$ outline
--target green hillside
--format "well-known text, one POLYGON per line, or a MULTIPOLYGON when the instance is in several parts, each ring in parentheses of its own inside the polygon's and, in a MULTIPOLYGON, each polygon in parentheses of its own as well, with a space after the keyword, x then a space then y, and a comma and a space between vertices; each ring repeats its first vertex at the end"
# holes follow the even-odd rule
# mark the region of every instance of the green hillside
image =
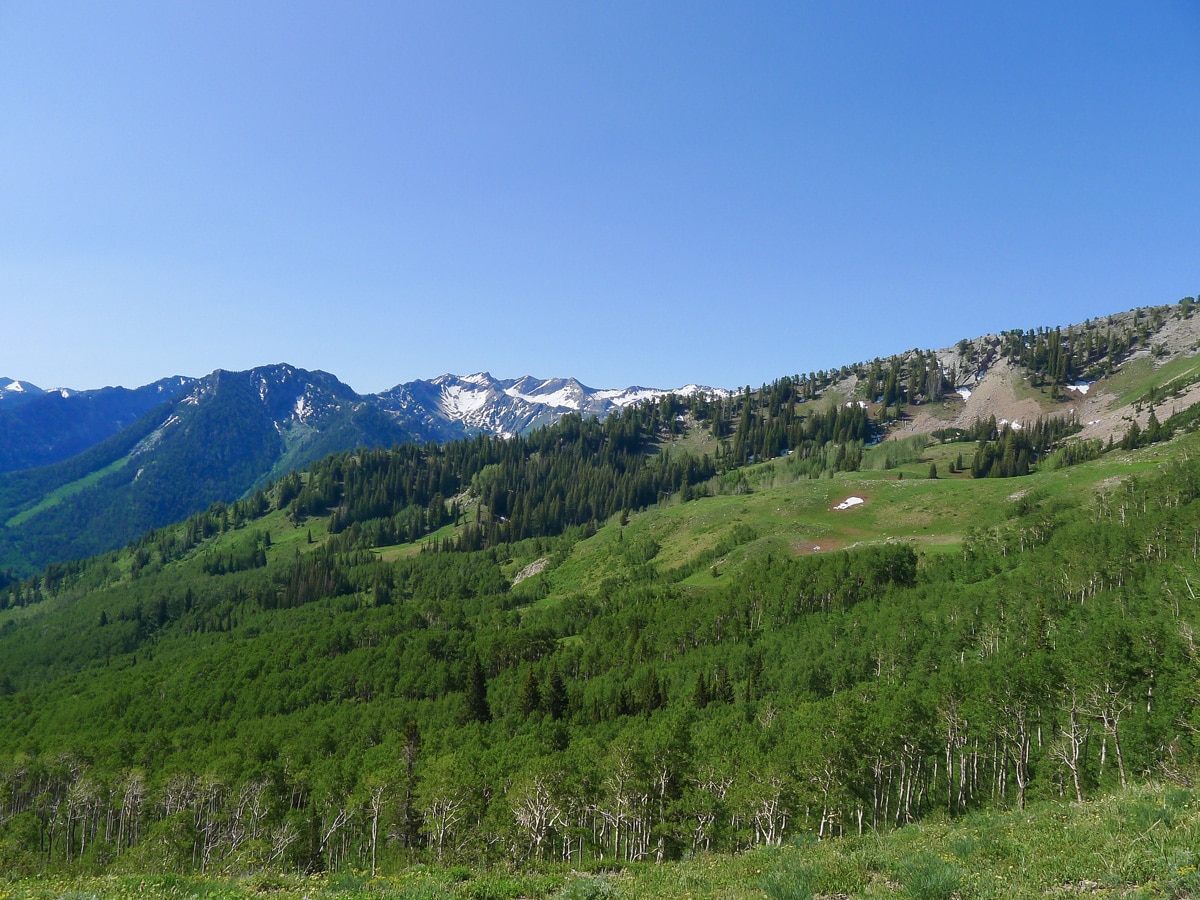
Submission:
POLYGON ((356 395, 331 376, 276 366, 241 372, 217 372, 195 383, 186 394, 155 408, 124 429, 70 459, 39 468, 0 473, 0 568, 27 575, 51 563, 60 563, 116 548, 137 540, 150 528, 170 524, 215 502, 227 502, 247 496, 257 487, 338 450, 362 444, 385 446, 411 438, 411 434, 378 411, 356 402, 356 395), (321 404, 306 423, 286 417, 300 390, 311 390, 321 404))
POLYGON ((148 534, 125 549, 0 587, 0 871, 24 875, 279 875, 280 890, 303 890, 282 873, 428 872, 423 895, 585 896, 722 896, 730 878, 753 896, 803 896, 804 883, 823 893, 883 894, 923 878, 955 885, 940 896, 1004 896, 971 873, 1019 863, 1026 851, 1011 842, 993 851, 995 816, 1029 814, 1051 822, 1073 800, 1078 823, 1125 803, 1162 858, 1144 866, 1107 858, 1111 844, 1048 873, 1011 876, 1032 892, 1083 881, 1179 897, 1196 863, 1169 827, 1194 828, 1194 799, 1173 787, 1152 801, 1146 783, 1186 784, 1196 769, 1200 663, 1195 646, 1200 447, 1187 410, 1119 443, 1066 451, 1053 428, 1000 429, 874 443, 862 406, 822 402, 794 380, 723 402, 665 400, 597 423, 572 417, 530 436, 337 454, 244 499, 148 534), (572 886, 567 870, 632 874, 572 886), (972 477, 988 459, 994 476, 1025 459, 1031 475, 972 477), (527 873, 491 883, 482 871, 527 873))

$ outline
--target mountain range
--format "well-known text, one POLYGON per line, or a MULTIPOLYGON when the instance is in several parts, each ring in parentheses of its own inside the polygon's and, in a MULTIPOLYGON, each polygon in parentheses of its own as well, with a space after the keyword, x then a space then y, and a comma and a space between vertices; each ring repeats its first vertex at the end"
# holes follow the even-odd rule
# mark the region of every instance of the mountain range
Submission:
POLYGON ((331 374, 279 364, 238 372, 219 370, 199 380, 173 376, 134 390, 108 387, 96 391, 44 390, 28 382, 0 379, 0 564, 22 571, 54 561, 102 552, 219 501, 231 501, 280 476, 332 453, 361 446, 388 447, 408 441, 439 443, 483 433, 505 438, 553 423, 569 412, 601 418, 630 404, 673 393, 727 395, 726 391, 691 385, 670 391, 638 387, 599 391, 571 378, 497 380, 487 373, 412 381, 378 394, 360 395, 331 374))
POLYGON ((396 391, 390 402, 360 397, 331 375, 277 366, 205 377, 78 456, 0 478, 0 530, 7 551, 63 559, 28 576, 0 571, 0 871, 54 887, 94 874, 109 894, 173 875, 238 878, 230 895, 297 896, 338 873, 424 897, 609 896, 610 890, 562 891, 545 873, 640 865, 695 894, 699 879, 670 876, 671 859, 717 872, 748 863, 709 896, 843 896, 997 896, 1051 896, 1093 884, 1172 897, 1197 896, 1195 774, 1200 768, 1196 569, 1200 501, 1200 321, 1189 298, 1178 306, 1136 310, 1064 328, 1020 329, 778 380, 728 396, 646 397, 599 419, 572 416, 506 439, 486 435, 365 450, 449 409, 462 429, 502 426, 488 396, 584 403, 574 384, 448 378, 428 390, 396 391), (756 882, 783 857, 840 843, 855 860, 810 878, 797 868, 756 882), (85 560, 68 557, 206 496, 230 497, 85 560), (933 835, 930 851, 889 858, 880 839, 893 831, 933 835), (1067 853, 1019 892, 1011 875, 1047 849, 1067 853), (1009 833, 1048 806, 1054 821, 1041 845, 1009 833), (1077 852, 1101 833, 1145 856, 1077 852), (1124 795, 1124 811, 1100 822, 1089 810, 1124 795), (947 844, 949 824, 971 823, 976 836, 947 844), (983 858, 1004 863, 977 891, 983 858))
POLYGON ((107 387, 96 390, 78 391, 63 388, 44 390, 28 382, 0 377, 0 473, 38 467, 68 459, 132 424, 142 416, 178 395, 192 380, 181 377, 163 379, 139 388, 107 387))
MULTIPOLYGON (((593 389, 572 378, 497 379, 485 372, 408 382, 381 393, 361 395, 329 373, 276 364, 239 372, 218 370, 203 378, 170 377, 136 389, 43 390, 28 382, 0 378, 0 568, 26 574, 50 563, 107 551, 218 502, 231 502, 335 452, 413 442, 441 444, 481 434, 503 438, 527 434, 570 413, 602 419, 621 409, 667 396, 729 399, 731 391, 690 384, 670 391, 656 388, 593 389)), ((1146 428, 1156 405, 1167 415, 1200 401, 1200 379, 1187 366, 1200 344, 1200 319, 1186 303, 1121 312, 1064 328, 1017 329, 961 341, 937 351, 913 350, 832 370, 786 377, 828 402, 857 404, 891 436, 941 433, 991 419, 1020 428, 1044 417, 1068 419, 1085 440, 1119 439, 1131 424, 1146 428), (1151 397, 1129 391, 1131 371, 1177 364, 1182 372, 1151 397)))

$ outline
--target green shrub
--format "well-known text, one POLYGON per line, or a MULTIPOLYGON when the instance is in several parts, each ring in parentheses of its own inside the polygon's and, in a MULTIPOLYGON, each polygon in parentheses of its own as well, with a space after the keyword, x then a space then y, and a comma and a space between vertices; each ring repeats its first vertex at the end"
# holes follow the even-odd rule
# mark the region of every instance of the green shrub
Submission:
POLYGON ((909 896, 917 900, 949 900, 963 881, 964 873, 960 867, 930 853, 920 853, 903 858, 900 862, 898 868, 900 880, 909 896))
POLYGON ((817 887, 817 878, 812 868, 796 860, 788 862, 781 868, 764 876, 760 886, 771 900, 811 900, 815 895, 817 887))
POLYGON ((581 876, 573 879, 564 885, 555 896, 555 900, 609 900, 618 896, 617 887, 612 880, 603 876, 581 876))

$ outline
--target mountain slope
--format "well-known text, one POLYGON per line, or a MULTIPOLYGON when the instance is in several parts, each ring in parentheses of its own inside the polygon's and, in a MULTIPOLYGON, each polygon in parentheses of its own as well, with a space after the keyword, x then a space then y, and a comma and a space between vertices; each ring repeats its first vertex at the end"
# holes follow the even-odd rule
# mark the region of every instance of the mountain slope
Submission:
POLYGON ((46 393, 43 389, 29 382, 24 382, 5 377, 0 377, 0 409, 18 406, 46 393))
POLYGON ((76 558, 119 546, 152 528, 175 521, 214 502, 234 500, 275 476, 340 450, 360 445, 387 446, 412 438, 412 434, 376 410, 331 375, 276 365, 240 372, 218 371, 191 384, 188 390, 80 458, 45 469, 0 476, 0 564, 23 568, 56 560, 76 558))
POLYGON ((26 389, 0 411, 0 435, 8 424, 14 467, 52 443, 55 452, 40 455, 56 459, 72 437, 83 444, 102 433, 90 425, 117 409, 126 419, 151 400, 168 403, 72 459, 36 469, 0 474, 0 566, 28 572, 49 562, 81 557, 117 547, 151 529, 203 509, 213 502, 235 500, 261 485, 333 453, 360 447, 389 447, 405 441, 447 441, 480 433, 507 435, 522 434, 574 412, 603 417, 637 399, 662 396, 664 391, 596 391, 571 380, 541 381, 528 378, 503 383, 485 375, 414 382, 377 395, 361 396, 331 375, 278 364, 240 372, 218 371, 201 380, 172 379, 131 392, 115 389, 65 396, 26 389))
MULTIPOLYGON (((942 444, 893 470, 874 467, 892 448, 868 448, 860 470, 807 478, 799 453, 720 474, 691 491, 650 490, 648 503, 584 527, 463 553, 447 549, 507 502, 503 468, 529 466, 528 491, 570 489, 580 479, 566 466, 625 434, 621 420, 588 431, 571 419, 528 442, 479 442, 327 460, 300 483, 329 500, 303 517, 289 491, 163 529, 116 556, 56 570, 5 595, 25 603, 0 613, 0 743, 2 845, 15 872, 78 864, 81 843, 63 823, 87 833, 95 866, 157 871, 366 870, 375 858, 388 870, 416 861, 523 866, 552 861, 577 869, 757 848, 829 837, 863 831, 886 833, 926 818, 990 817, 990 810, 1059 797, 1096 797, 1130 779, 1168 775, 1197 760, 1193 623, 1200 609, 1188 586, 1200 494, 1197 435, 1021 479, 913 478, 956 447, 942 444), (411 461, 414 485, 442 491, 427 463, 456 466, 460 518, 414 543, 372 547, 370 521, 413 509, 404 476, 411 461), (381 504, 333 535, 326 529, 378 493, 381 504), (123 846, 102 827, 110 811, 136 834, 123 846), (470 451, 496 454, 468 466, 470 451), (139 801, 120 812, 133 784, 139 801)), ((674 458, 671 415, 652 420, 659 453, 642 444, 644 466, 674 458)), ((1128 838, 1169 830, 1176 804, 1126 823, 1128 838)))
MULTIPOLYGON (((0 391, 0 432, 11 465, 24 465, 96 439, 93 420, 114 424, 113 409, 133 398, 143 405, 186 386, 186 395, 156 421, 133 428, 143 445, 134 450, 128 437, 69 466, 20 477, 0 476, 0 563, 27 571, 48 561, 114 547, 153 526, 197 510, 215 500, 228 501, 327 454, 360 446, 385 447, 404 440, 445 442, 478 434, 515 436, 555 422, 568 413, 604 418, 634 403, 659 400, 667 394, 730 401, 730 392, 689 385, 671 392, 655 389, 596 390, 573 379, 497 379, 485 372, 410 382, 379 394, 359 396, 331 375, 275 365, 240 373, 216 373, 196 383, 176 379, 123 394, 119 389, 66 397, 5 379, 0 391)), ((777 403, 836 402, 858 405, 891 437, 970 429, 980 420, 1027 427, 1042 419, 1059 418, 1082 430, 1079 439, 1117 440, 1133 425, 1147 430, 1157 407, 1163 418, 1200 400, 1200 316, 1187 303, 1134 310, 1063 328, 1010 331, 971 340, 937 351, 917 351, 778 382, 769 392, 777 403)), ((765 421, 778 418, 776 408, 743 424, 728 420, 729 406, 710 432, 717 442, 744 426, 749 443, 735 438, 730 449, 739 463, 798 449, 783 427, 766 434, 765 421)), ((809 414, 788 413, 796 423, 809 414)))
POLYGON ((94 446, 128 426, 155 407, 176 397, 192 380, 173 376, 133 390, 119 387, 78 392, 65 389, 44 391, 26 383, 0 379, 0 473, 39 467, 63 461, 94 446))

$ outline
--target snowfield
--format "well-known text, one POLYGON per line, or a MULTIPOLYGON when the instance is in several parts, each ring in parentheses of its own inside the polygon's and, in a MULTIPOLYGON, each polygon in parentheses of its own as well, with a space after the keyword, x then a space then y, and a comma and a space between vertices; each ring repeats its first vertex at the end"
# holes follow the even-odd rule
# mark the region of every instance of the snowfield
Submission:
POLYGON ((567 385, 554 392, 543 394, 526 394, 514 387, 507 388, 503 391, 507 396, 533 404, 545 404, 557 408, 566 408, 578 411, 582 405, 580 401, 581 393, 578 389, 571 385, 567 385))
POLYGON ((442 402, 444 411, 452 418, 466 418, 477 412, 488 403, 488 392, 486 388, 473 390, 455 385, 445 385, 442 391, 442 402))

